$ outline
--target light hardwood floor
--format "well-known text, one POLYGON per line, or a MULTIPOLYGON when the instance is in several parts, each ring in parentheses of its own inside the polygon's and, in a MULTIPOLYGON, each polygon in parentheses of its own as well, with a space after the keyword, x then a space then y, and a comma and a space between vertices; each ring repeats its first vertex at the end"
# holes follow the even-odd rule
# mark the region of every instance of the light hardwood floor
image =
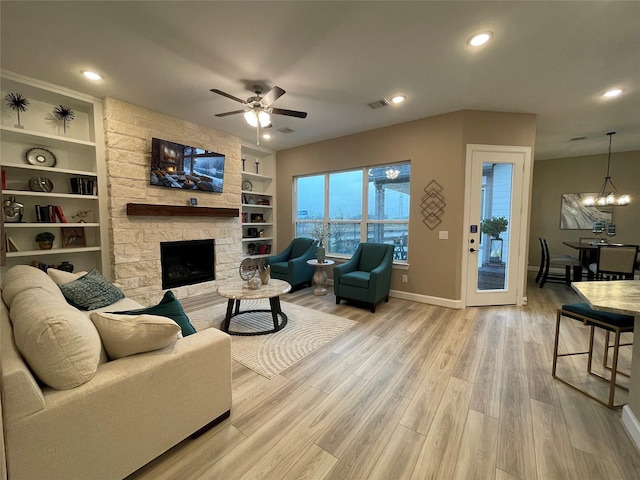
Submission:
MULTIPOLYGON (((233 407, 231 417, 199 438, 183 442, 130 477, 134 479, 258 479, 363 480, 470 479, 495 480, 640 479, 640 457, 620 423, 620 410, 610 410, 551 378, 555 309, 563 303, 578 301, 577 295, 565 285, 548 284, 541 290, 530 280, 527 307, 489 307, 454 310, 392 298, 374 313, 345 304, 336 306, 334 296, 316 297, 309 288, 286 295, 282 300, 357 320, 352 329, 269 381, 234 361, 233 370, 233 407)), ((584 374, 585 357, 564 357, 557 372, 598 390, 601 383, 584 374)), ((560 349, 585 349, 587 331, 576 322, 566 321, 560 349)), ((183 301, 187 312, 221 300, 202 297, 183 301)), ((621 365, 630 367, 630 346, 621 365)))

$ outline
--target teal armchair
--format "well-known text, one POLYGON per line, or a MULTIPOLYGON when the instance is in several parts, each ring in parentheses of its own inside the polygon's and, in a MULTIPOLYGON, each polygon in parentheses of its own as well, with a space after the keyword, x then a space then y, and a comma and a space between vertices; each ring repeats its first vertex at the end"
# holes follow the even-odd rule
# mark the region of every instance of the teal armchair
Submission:
POLYGON ((265 258, 265 264, 270 266, 271 277, 285 281, 292 285, 292 288, 304 284, 311 284, 314 268, 312 265, 307 264, 307 260, 316 258, 316 241, 309 238, 295 238, 281 253, 265 258))
POLYGON ((336 297, 336 305, 342 300, 352 300, 367 304, 373 314, 377 304, 384 300, 388 303, 394 250, 394 245, 378 243, 361 243, 350 260, 334 268, 333 272, 334 280, 334 290, 336 297))

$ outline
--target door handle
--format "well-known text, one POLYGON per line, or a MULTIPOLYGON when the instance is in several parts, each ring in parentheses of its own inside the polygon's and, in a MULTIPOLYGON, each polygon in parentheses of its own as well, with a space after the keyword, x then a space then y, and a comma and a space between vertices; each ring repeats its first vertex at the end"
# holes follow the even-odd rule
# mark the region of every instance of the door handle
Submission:
POLYGON ((473 253, 477 251, 476 249, 472 247, 472 248, 469 249, 470 252, 473 253))

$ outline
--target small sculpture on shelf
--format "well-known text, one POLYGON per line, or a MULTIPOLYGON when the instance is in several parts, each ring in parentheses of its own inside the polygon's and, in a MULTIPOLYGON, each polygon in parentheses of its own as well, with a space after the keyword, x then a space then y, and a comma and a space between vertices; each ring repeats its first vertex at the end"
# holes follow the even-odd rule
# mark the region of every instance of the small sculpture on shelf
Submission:
POLYGON ((21 222, 23 217, 24 211, 24 204, 17 201, 15 197, 11 196, 8 200, 3 200, 3 205, 4 221, 10 223, 17 223, 21 222))
POLYGON ((41 232, 36 235, 35 240, 38 244, 40 249, 45 250, 52 249, 53 243, 55 239, 55 235, 50 232, 41 232))
POLYGON ((72 215, 72 219, 74 219, 79 218, 78 223, 86 223, 85 217, 86 218, 89 212, 91 212, 91 209, 88 210, 78 210, 75 215, 72 215))
POLYGON ((53 108, 53 114, 57 120, 61 120, 63 124, 63 130, 66 135, 67 124, 72 120, 74 120, 74 111, 70 107, 63 105, 59 105, 53 108))
POLYGON ((19 93, 8 93, 4 98, 7 102, 7 106, 8 106, 17 113, 17 119, 18 123, 14 127, 23 129, 24 128, 21 124, 20 119, 20 112, 24 112, 28 109, 29 103, 28 99, 19 93))

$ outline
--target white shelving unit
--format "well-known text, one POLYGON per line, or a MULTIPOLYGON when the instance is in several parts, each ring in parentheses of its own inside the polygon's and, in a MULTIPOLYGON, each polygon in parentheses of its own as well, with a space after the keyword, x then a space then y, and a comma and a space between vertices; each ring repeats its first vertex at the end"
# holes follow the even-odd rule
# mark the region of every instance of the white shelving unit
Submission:
POLYGON ((242 215, 243 251, 244 256, 263 257, 274 253, 272 249, 276 239, 275 228, 275 153, 269 150, 254 146, 243 144, 241 150, 243 159, 241 217, 242 215))
POLYGON ((75 271, 97 268, 110 278, 108 248, 106 186, 106 172, 104 160, 104 135, 102 125, 102 105, 99 99, 12 73, 2 71, 2 98, 9 93, 20 93, 29 100, 28 110, 20 114, 21 126, 17 125, 17 115, 11 111, 3 111, 0 126, 0 167, 3 173, 2 198, 3 202, 13 198, 24 205, 24 214, 21 223, 7 222, 3 214, 4 233, 7 239, 5 268, 20 264, 40 263, 54 266, 66 260, 75 265, 75 271), (55 166, 32 165, 26 161, 26 151, 35 147, 46 149, 55 156, 55 166), (37 221, 36 205, 43 206, 59 205, 68 223, 62 223, 57 217, 51 222, 37 221), (53 116, 53 108, 59 105, 67 106, 73 110, 74 120, 68 123, 65 133, 62 123, 53 116), (50 250, 41 250, 35 240, 36 234, 49 231, 56 237, 50 250), (52 191, 33 191, 28 184, 33 177, 44 177, 52 183, 52 191), (70 180, 78 178, 94 188, 84 194, 74 192, 70 180), (80 233, 80 246, 64 245, 64 232, 71 233, 80 233))

